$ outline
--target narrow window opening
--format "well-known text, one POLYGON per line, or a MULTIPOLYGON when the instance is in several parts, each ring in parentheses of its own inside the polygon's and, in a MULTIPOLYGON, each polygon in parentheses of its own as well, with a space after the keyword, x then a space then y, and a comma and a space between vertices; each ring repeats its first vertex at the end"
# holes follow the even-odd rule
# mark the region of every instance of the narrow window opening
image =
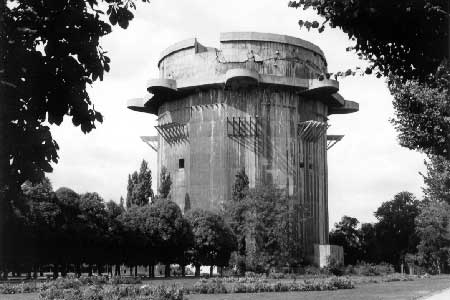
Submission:
POLYGON ((179 159, 179 169, 184 169, 184 159, 179 159))

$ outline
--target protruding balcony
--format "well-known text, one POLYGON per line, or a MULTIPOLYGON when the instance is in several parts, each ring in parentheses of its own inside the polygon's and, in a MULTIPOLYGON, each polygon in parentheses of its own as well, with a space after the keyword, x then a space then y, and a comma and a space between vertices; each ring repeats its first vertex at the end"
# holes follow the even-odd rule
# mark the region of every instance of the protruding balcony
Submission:
POLYGON ((309 88, 301 93, 301 95, 308 97, 317 98, 315 97, 320 98, 328 96, 338 92, 339 90, 339 85, 338 81, 329 79, 320 80, 316 79, 313 79, 309 81, 309 88))
POLYGON ((152 79, 148 80, 147 84, 147 88, 148 92, 158 96, 171 95, 176 93, 177 89, 176 80, 163 78, 159 78, 155 79, 152 79))
POLYGON ((240 68, 236 69, 231 69, 226 72, 225 77, 225 85, 228 87, 234 88, 241 87, 246 87, 250 86, 257 85, 259 81, 259 75, 257 72, 246 69, 240 68))
POLYGON ((143 112, 149 112, 148 108, 145 105, 145 104, 147 100, 143 98, 133 98, 128 100, 127 100, 126 104, 128 109, 130 109, 134 111, 143 112))
POLYGON ((335 114, 344 114, 353 113, 359 111, 359 103, 353 101, 347 100, 343 100, 343 104, 339 106, 335 106, 329 107, 328 115, 335 114))

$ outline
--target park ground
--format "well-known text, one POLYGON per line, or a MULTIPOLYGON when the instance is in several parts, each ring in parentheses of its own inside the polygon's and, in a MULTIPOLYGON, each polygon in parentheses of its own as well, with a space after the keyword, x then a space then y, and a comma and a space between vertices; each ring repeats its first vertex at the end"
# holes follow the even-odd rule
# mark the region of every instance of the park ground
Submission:
MULTIPOLYGON (((443 276, 434 276, 429 278, 411 281, 391 282, 357 284, 355 289, 330 291, 265 293, 229 294, 203 294, 187 295, 185 299, 194 300, 290 300, 303 299, 307 300, 318 299, 328 299, 345 300, 362 299, 366 300, 379 299, 394 299, 398 300, 415 299, 425 299, 430 296, 446 289, 450 288, 450 274, 443 276)), ((188 279, 158 279, 145 282, 145 284, 166 285, 170 285, 174 284, 187 286, 195 283, 197 279, 188 279)), ((32 300, 39 299, 38 293, 31 293, 28 294, 0 295, 0 300, 32 300)))

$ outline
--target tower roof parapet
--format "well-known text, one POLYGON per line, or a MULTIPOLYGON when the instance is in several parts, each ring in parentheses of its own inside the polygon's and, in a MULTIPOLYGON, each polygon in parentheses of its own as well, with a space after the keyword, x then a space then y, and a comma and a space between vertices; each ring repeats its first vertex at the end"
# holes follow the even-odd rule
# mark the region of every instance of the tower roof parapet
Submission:
POLYGON ((204 88, 237 88, 257 86, 271 86, 290 89, 301 96, 326 103, 329 107, 329 114, 340 113, 349 113, 359 111, 358 103, 346 100, 338 94, 339 84, 336 80, 322 79, 327 70, 327 66, 324 54, 320 48, 312 43, 295 37, 270 33, 248 32, 226 32, 220 34, 220 48, 207 47, 199 43, 196 38, 187 39, 174 44, 163 51, 158 63, 160 74, 159 78, 149 80, 147 84, 147 91, 154 96, 147 100, 131 100, 127 106, 133 110, 150 113, 157 114, 160 106, 167 101, 172 101, 204 88))

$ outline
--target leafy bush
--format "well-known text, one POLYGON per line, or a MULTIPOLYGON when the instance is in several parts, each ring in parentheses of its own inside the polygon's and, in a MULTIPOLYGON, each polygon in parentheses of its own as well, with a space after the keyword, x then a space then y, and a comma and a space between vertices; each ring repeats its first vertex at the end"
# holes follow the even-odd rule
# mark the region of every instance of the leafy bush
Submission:
POLYGON ((353 282, 357 284, 374 283, 388 282, 401 281, 411 281, 419 279, 421 277, 413 275, 403 275, 399 273, 393 273, 395 274, 391 274, 380 276, 353 276, 351 277, 353 282))
POLYGON ((54 285, 42 290, 40 293, 40 299, 43 300, 106 300, 132 299, 171 300, 183 300, 184 294, 184 290, 176 287, 167 288, 163 286, 154 287, 146 285, 142 286, 130 285, 99 285, 95 284, 77 288, 66 288, 68 289, 59 288, 54 285))
POLYGON ((288 273, 274 272, 270 272, 267 277, 267 278, 274 279, 293 279, 297 278, 298 275, 294 273, 288 273))
POLYGON ((78 278, 82 283, 83 284, 91 284, 89 285, 96 284, 104 284, 108 283, 108 276, 81 276, 78 278))
POLYGON ((7 294, 26 293, 30 293, 35 292, 39 290, 39 286, 36 283, 32 282, 23 282, 19 284, 14 284, 8 283, 0 284, 0 294, 7 294))
POLYGON ((282 281, 275 282, 264 277, 258 277, 231 278, 217 279, 203 279, 196 283, 190 292, 197 293, 247 293, 270 292, 304 291, 317 291, 326 290, 349 289, 354 288, 354 283, 349 278, 343 277, 317 278, 309 280, 295 280, 290 282, 282 281))
POLYGON ((141 284, 142 282, 142 278, 140 277, 128 277, 114 276, 109 279, 108 283, 113 284, 141 284))
POLYGON ((387 263, 382 263, 377 265, 363 262, 361 262, 354 266, 349 266, 345 269, 346 274, 351 274, 367 276, 375 276, 393 274, 395 271, 392 265, 387 263))
POLYGON ((227 293, 227 289, 226 289, 224 284, 221 279, 217 278, 212 278, 210 279, 202 279, 195 283, 193 287, 193 291, 196 293, 205 294, 227 293))
POLYGON ((319 268, 315 266, 306 266, 304 269, 305 274, 308 275, 312 275, 316 276, 321 275, 328 275, 330 274, 329 270, 328 270, 324 268, 319 268))
POLYGON ((339 261, 332 257, 328 257, 328 264, 324 269, 330 273, 336 276, 342 276, 345 272, 345 268, 342 262, 339 261))
POLYGON ((413 280, 418 278, 417 276, 411 275, 403 275, 399 273, 393 273, 395 274, 390 274, 386 276, 384 276, 383 281, 385 282, 404 281, 413 281, 413 280))
POLYGON ((79 279, 74 277, 60 277, 54 280, 48 281, 43 284, 41 289, 44 290, 52 288, 61 289, 61 290, 66 289, 79 289, 82 285, 86 284, 79 279))

